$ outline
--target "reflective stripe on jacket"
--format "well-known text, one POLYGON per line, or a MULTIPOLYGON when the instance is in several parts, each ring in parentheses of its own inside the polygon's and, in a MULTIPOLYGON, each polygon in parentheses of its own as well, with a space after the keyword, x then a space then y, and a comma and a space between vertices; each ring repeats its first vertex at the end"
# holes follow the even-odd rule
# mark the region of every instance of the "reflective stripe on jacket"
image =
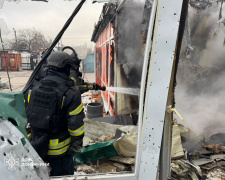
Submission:
POLYGON ((49 146, 48 155, 60 155, 66 152, 68 149, 71 143, 71 137, 68 138, 60 142, 59 143, 59 139, 50 139, 49 142, 49 146))

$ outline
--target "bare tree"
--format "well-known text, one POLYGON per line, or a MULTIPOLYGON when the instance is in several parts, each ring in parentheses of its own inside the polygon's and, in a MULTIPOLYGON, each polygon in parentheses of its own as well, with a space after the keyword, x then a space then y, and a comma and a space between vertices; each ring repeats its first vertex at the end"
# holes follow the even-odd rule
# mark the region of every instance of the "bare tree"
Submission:
POLYGON ((39 48, 47 48, 50 46, 51 42, 51 40, 47 40, 47 39, 41 32, 36 30, 37 29, 21 29, 23 30, 19 30, 17 34, 17 41, 11 41, 11 48, 17 50, 23 50, 27 51, 31 53, 33 52, 37 52, 39 48))

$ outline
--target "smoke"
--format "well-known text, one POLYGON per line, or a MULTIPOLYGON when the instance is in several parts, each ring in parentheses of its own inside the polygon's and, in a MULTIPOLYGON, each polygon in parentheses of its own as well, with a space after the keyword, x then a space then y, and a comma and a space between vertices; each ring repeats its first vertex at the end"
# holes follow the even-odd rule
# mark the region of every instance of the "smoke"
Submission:
POLYGON ((217 24, 220 13, 220 5, 217 6, 215 2, 211 7, 201 12, 201 14, 197 14, 191 7, 189 10, 191 29, 191 34, 192 44, 194 48, 194 51, 189 59, 185 58, 184 48, 185 46, 185 41, 183 41, 183 49, 181 52, 181 57, 178 69, 177 78, 177 86, 175 90, 176 104, 176 108, 185 120, 182 123, 198 136, 202 136, 207 139, 212 135, 218 133, 225 133, 225 59, 225 49, 224 44, 225 32, 225 28, 224 24, 217 24))
POLYGON ((121 64, 128 82, 129 86, 134 87, 139 87, 139 83, 141 79, 143 61, 142 44, 142 40, 141 33, 142 23, 144 8, 144 2, 146 1, 135 0, 137 1, 127 1, 124 5, 124 7, 120 10, 118 18, 118 44, 117 42, 118 48, 118 58, 117 63, 121 64))

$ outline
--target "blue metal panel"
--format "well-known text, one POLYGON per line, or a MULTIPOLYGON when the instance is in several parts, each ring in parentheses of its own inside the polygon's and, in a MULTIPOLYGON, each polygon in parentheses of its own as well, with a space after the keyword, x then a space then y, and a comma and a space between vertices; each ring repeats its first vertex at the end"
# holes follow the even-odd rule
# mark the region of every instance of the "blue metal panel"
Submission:
POLYGON ((83 62, 84 66, 84 72, 87 73, 94 73, 94 54, 87 54, 86 58, 84 60, 84 64, 83 62))

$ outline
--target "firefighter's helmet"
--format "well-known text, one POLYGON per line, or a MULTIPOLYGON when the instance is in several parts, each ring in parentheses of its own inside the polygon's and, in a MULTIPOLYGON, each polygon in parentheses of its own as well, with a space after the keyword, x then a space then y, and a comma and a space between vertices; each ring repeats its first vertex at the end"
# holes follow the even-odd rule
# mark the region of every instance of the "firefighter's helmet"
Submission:
POLYGON ((71 55, 71 56, 73 60, 74 64, 78 66, 78 69, 80 67, 80 63, 81 61, 78 57, 77 53, 74 51, 71 55))
POLYGON ((66 53, 61 51, 56 51, 58 52, 52 52, 47 59, 47 65, 50 66, 51 66, 62 69, 67 65, 70 65, 72 67, 74 66, 74 62, 70 55, 66 53))

